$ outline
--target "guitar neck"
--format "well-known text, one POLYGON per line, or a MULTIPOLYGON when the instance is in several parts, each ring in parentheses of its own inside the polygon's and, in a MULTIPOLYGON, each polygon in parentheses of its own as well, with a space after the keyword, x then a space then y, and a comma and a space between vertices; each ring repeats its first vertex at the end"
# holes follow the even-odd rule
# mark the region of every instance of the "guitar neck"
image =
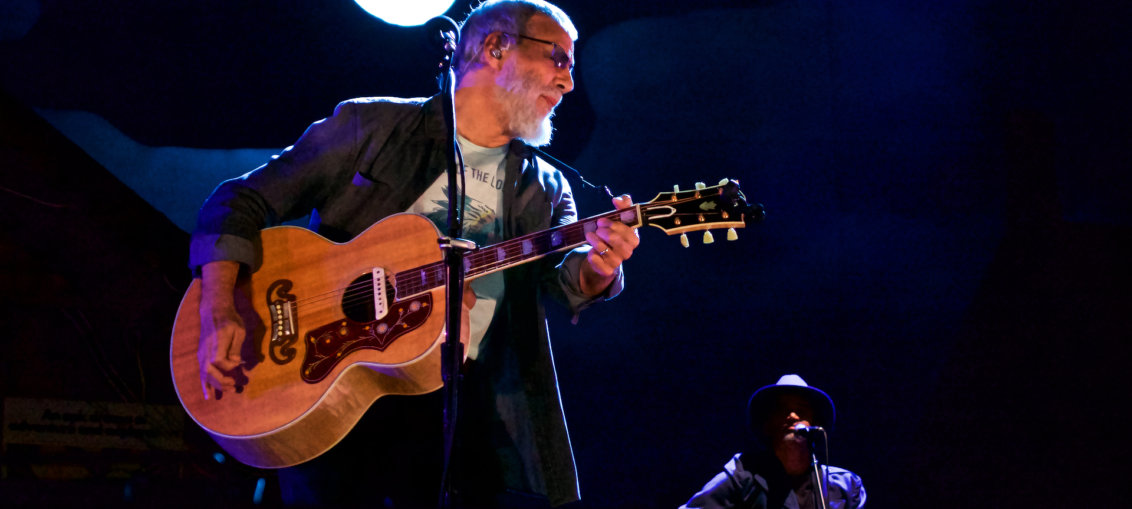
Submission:
MULTIPOLYGON (((573 248, 586 243, 585 232, 597 230, 597 219, 606 218, 636 228, 641 226, 639 219, 640 205, 622 210, 612 211, 569 224, 525 235, 492 245, 478 248, 464 255, 464 270, 466 279, 471 280, 485 275, 539 259, 550 254, 573 248)), ((396 298, 403 299, 439 288, 446 283, 447 266, 443 260, 396 273, 394 277, 396 298)))
MULTIPOLYGON (((489 246, 478 248, 464 256, 464 271, 468 280, 541 258, 552 253, 574 248, 586 242, 585 233, 596 230, 598 219, 606 218, 637 229, 645 225, 657 227, 669 235, 681 234, 681 245, 688 246, 685 232, 729 228, 728 240, 735 240, 734 228, 744 227, 748 218, 759 222, 765 215, 761 205, 749 206, 734 180, 722 179, 718 185, 709 187, 697 182, 696 188, 682 191, 675 187, 673 191, 660 193, 651 201, 637 204, 625 209, 612 211, 569 224, 529 234, 489 246)), ((444 285, 447 271, 445 261, 439 261, 397 273, 394 277, 395 297, 401 299, 431 291, 444 285)), ((705 243, 712 242, 710 235, 705 231, 705 243)))

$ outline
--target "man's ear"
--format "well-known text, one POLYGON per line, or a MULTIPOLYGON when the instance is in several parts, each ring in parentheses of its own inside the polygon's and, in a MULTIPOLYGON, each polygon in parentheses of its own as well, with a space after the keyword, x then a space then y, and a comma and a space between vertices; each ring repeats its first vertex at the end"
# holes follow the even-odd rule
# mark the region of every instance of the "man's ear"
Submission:
POLYGON ((501 32, 493 32, 484 39, 480 63, 484 65, 498 69, 502 66, 502 60, 504 56, 504 52, 510 47, 510 38, 501 32))

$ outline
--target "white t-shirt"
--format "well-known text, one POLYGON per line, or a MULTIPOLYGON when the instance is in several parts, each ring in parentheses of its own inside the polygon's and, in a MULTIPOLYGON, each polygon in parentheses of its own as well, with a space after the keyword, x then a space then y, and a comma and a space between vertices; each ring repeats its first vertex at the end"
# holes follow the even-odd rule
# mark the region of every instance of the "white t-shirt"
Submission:
MULTIPOLYGON (((509 146, 492 148, 480 147, 457 135, 465 166, 466 196, 463 238, 473 241, 481 247, 501 242, 503 233, 502 212, 503 205, 504 161, 509 146)), ((483 337, 504 294, 504 281, 501 271, 474 279, 470 284, 478 299, 470 314, 470 338, 468 353, 470 359, 476 358, 483 337)), ((448 197, 447 174, 442 174, 406 212, 420 214, 430 219, 443 232, 447 231, 448 197)))

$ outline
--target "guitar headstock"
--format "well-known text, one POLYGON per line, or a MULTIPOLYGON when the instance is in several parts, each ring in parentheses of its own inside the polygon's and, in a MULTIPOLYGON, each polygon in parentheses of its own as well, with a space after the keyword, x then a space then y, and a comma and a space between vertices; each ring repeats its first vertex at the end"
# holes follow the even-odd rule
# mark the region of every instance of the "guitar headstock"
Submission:
POLYGON ((761 204, 749 205, 739 187, 738 181, 723 178, 717 185, 708 187, 702 183, 696 183, 694 189, 681 191, 677 185, 672 192, 661 192, 652 200, 646 203, 640 204, 640 220, 642 225, 649 225, 659 228, 669 235, 681 234, 681 244, 688 248, 686 233, 694 231, 704 231, 704 243, 714 242, 710 229, 728 228, 727 239, 734 240, 738 237, 733 229, 745 227, 749 223, 760 222, 765 216, 765 212, 761 204))

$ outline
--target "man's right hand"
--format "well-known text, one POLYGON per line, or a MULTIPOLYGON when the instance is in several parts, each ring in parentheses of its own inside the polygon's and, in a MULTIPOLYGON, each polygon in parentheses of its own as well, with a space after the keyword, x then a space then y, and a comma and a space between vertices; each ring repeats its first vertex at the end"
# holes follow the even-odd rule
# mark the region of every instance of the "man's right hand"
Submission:
POLYGON ((201 338, 198 349, 198 358, 201 386, 205 399, 210 399, 214 390, 220 392, 236 389, 236 380, 233 375, 243 362, 240 352, 246 337, 244 324, 236 310, 234 302, 235 281, 239 271, 239 263, 229 261, 217 261, 202 266, 202 281, 201 300, 199 309, 201 338))

